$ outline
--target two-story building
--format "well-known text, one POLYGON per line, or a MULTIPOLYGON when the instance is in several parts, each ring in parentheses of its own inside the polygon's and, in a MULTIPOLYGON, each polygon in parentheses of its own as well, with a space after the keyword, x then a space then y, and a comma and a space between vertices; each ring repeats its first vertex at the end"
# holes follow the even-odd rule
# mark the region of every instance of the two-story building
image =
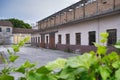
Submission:
POLYGON ((3 20, 0 20, 0 44, 11 44, 12 38, 12 28, 13 26, 11 22, 3 20))
POLYGON ((99 43, 100 39, 100 38, 99 34, 103 32, 108 32, 109 34, 107 46, 115 44, 117 40, 120 40, 120 0, 82 0, 62 10, 47 17, 39 21, 38 22, 38 31, 36 34, 33 34, 33 38, 34 36, 39 36, 39 38, 36 37, 36 40, 33 41, 39 41, 39 45, 42 47, 47 48, 55 48, 63 50, 69 50, 67 49, 73 50, 80 49, 81 52, 89 51, 90 49, 94 48, 93 46, 93 42, 95 42, 99 43), (39 39, 41 40, 38 40, 39 39))

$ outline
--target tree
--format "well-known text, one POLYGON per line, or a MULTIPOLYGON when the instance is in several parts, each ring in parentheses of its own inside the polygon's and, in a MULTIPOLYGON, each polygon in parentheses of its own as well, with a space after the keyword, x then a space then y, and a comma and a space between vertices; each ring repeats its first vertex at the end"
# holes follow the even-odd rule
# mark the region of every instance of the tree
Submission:
POLYGON ((26 28, 31 29, 32 27, 27 23, 26 23, 22 20, 17 19, 13 18, 9 19, 8 19, 13 25, 14 28, 26 28))

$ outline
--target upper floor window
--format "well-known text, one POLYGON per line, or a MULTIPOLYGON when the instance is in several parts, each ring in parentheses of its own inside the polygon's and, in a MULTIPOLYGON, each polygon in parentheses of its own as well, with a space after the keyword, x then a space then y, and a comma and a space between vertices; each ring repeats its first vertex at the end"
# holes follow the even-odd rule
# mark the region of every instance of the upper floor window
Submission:
POLYGON ((115 44, 117 40, 117 30, 115 29, 110 29, 106 31, 109 33, 108 40, 107 46, 108 44, 108 46, 111 45, 115 44))
POLYGON ((2 32, 2 28, 0 28, 0 32, 2 32))
POLYGON ((6 28, 6 32, 10 32, 10 28, 6 28))

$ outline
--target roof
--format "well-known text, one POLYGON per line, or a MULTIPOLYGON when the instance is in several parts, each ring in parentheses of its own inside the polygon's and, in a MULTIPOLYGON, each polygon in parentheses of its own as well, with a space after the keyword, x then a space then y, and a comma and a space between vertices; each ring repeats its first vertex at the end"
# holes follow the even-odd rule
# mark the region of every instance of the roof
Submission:
POLYGON ((0 26, 7 26, 12 27, 13 26, 11 22, 6 20, 0 20, 0 26))
POLYGON ((26 34, 30 34, 34 31, 36 31, 34 29, 30 29, 22 28, 13 28, 13 33, 21 33, 26 34))

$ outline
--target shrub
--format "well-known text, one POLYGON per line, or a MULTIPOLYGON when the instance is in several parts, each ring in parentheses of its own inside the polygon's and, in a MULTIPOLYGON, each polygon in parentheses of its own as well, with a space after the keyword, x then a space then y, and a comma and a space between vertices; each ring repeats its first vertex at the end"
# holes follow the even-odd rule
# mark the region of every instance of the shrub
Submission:
MULTIPOLYGON (((20 77, 19 80, 120 80, 120 75, 119 77, 120 71, 120 54, 119 56, 116 52, 112 52, 108 54, 106 54, 107 50, 107 48, 104 44, 106 43, 108 35, 108 33, 101 33, 102 39, 100 40, 101 44, 94 43, 94 44, 97 48, 97 50, 96 52, 92 51, 88 53, 84 53, 84 54, 79 56, 73 57, 66 59, 62 59, 60 58, 56 60, 38 68, 35 68, 35 64, 33 64, 28 61, 27 60, 24 64, 17 68, 12 69, 11 67, 6 67, 2 70, 2 74, 0 76, 0 80, 14 80, 14 77, 9 75, 10 71, 19 72, 25 75, 24 77, 20 77)), ((8 52, 11 57, 9 58, 10 62, 13 62, 19 57, 14 55, 8 50, 8 52)), ((17 47, 19 46, 15 46, 14 48, 13 46, 14 52, 18 52, 19 51, 17 47)), ((6 65, 6 60, 5 63, 6 65)))

